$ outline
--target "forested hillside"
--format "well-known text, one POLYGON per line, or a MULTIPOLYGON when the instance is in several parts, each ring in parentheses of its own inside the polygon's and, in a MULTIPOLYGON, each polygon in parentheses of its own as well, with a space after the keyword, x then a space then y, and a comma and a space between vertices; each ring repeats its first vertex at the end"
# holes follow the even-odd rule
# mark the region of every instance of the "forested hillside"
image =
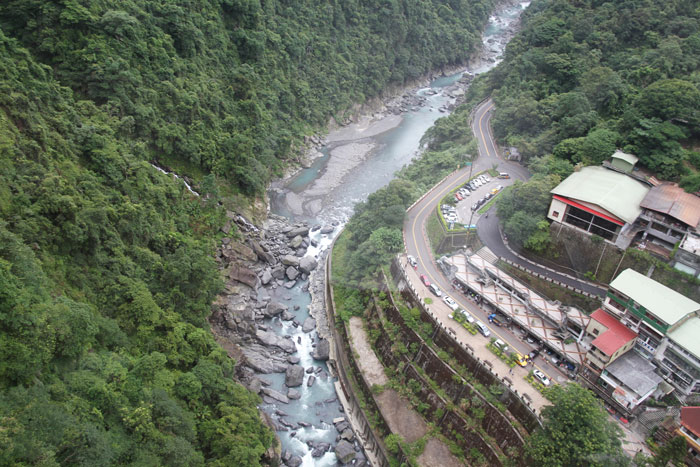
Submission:
POLYGON ((508 46, 504 62, 486 77, 484 86, 491 90, 496 106, 492 125, 497 136, 504 143, 517 146, 526 158, 551 154, 570 163, 598 164, 619 147, 640 157, 640 165, 658 174, 659 178, 675 180, 688 175, 684 182, 692 191, 700 188, 699 176, 689 176, 700 168, 700 154, 689 151, 700 135, 700 5, 694 0, 673 0, 661 2, 648 0, 585 1, 536 0, 524 17, 523 30, 508 46))
POLYGON ((194 174, 198 169, 226 177, 245 194, 260 194, 272 173, 277 173, 301 137, 366 97, 375 96, 390 83, 402 83, 445 65, 463 62, 480 37, 480 29, 492 7, 493 0, 380 1, 376 0, 309 1, 205 0, 200 1, 66 0, 51 3, 45 0, 14 0, 0 3, 0 26, 8 36, 18 39, 38 61, 51 67, 58 82, 72 89, 79 99, 88 99, 117 120, 113 128, 118 137, 130 142, 137 157, 184 164, 194 174))
POLYGON ((206 323, 211 303, 223 284, 212 256, 225 215, 218 195, 256 195, 292 155, 292 147, 331 116, 376 93, 390 83, 401 83, 433 68, 462 60, 480 35, 478 31, 491 6, 491 1, 356 2, 156 1, 25 0, 0 2, 0 465, 257 465, 274 440, 254 407, 260 400, 233 381, 234 364, 212 338, 206 323), (201 199, 148 164, 153 159, 178 168, 198 181, 201 199))

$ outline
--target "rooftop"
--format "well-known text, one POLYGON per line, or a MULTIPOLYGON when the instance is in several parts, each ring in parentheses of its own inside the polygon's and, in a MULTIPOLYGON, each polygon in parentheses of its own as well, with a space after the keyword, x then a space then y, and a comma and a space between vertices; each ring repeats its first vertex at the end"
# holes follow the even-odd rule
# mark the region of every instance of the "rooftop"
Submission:
POLYGON ((700 407, 694 406, 681 407, 681 422, 684 427, 692 432, 696 436, 700 437, 700 407))
POLYGON ((690 313, 700 310, 700 304, 638 272, 631 269, 626 269, 617 276, 610 284, 610 288, 616 290, 629 297, 655 316, 671 326, 690 313))
POLYGON ((634 165, 638 162, 638 158, 634 155, 625 153, 619 150, 618 150, 610 157, 614 159, 616 159, 614 158, 620 159, 632 165, 634 165))
POLYGON ((608 356, 611 356, 618 350, 630 341, 636 338, 637 334, 625 326, 612 316, 600 308, 591 314, 591 318, 605 326, 607 330, 598 336, 592 343, 596 347, 608 356))
POLYGON ((692 317, 670 333, 668 336, 671 340, 693 355, 700 360, 700 318, 696 317, 692 317))
POLYGON ((663 380, 655 371, 656 366, 635 351, 631 351, 624 354, 615 360, 606 367, 605 371, 613 376, 634 392, 640 396, 644 396, 658 386, 663 380))
POLYGON ((676 184, 668 183, 664 183, 657 186, 652 187, 641 202, 641 207, 666 214, 694 228, 696 228, 700 222, 700 198, 693 194, 686 192, 676 184))
POLYGON ((649 187, 627 175, 602 167, 590 166, 573 173, 552 190, 550 193, 597 205, 619 218, 630 224, 634 222, 641 213, 640 203, 649 191, 649 187))

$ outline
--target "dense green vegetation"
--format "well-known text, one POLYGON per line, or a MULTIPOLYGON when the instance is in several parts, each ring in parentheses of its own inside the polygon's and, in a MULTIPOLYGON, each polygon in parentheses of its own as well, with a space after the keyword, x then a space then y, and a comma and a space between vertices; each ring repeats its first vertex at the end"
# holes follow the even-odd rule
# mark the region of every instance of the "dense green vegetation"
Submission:
POLYGON ((49 3, 44 0, 12 0, 0 3, 0 26, 7 36, 18 39, 38 62, 49 66, 58 82, 73 90, 78 99, 90 100, 113 119, 112 130, 143 160, 155 159, 184 169, 191 175, 210 172, 226 177, 240 192, 259 195, 272 173, 278 173, 305 135, 324 125, 332 114, 340 120, 351 105, 377 95, 390 84, 401 84, 443 66, 462 62, 479 41, 481 27, 493 7, 493 0, 409 1, 347 0, 326 2, 294 0, 205 0, 201 1, 67 0, 49 3))
POLYGON ((587 1, 542 0, 534 3, 524 16, 523 30, 508 46, 504 62, 486 77, 496 105, 493 124, 496 136, 508 145, 516 145, 527 159, 550 154, 572 163, 599 164, 618 147, 639 157, 640 165, 656 173, 661 179, 677 179, 694 171, 698 156, 683 148, 683 144, 700 136, 700 11, 693 0, 674 0, 660 3, 649 0, 587 1))
MULTIPOLYGON (((331 115, 343 120, 353 104, 440 67, 462 61, 478 40, 480 27, 492 7, 493 1, 353 1, 321 2, 241 0, 165 2, 161 1, 17 0, 0 3, 0 444, 0 465, 258 465, 274 440, 255 407, 260 400, 234 381, 234 363, 211 336, 206 320, 212 301, 223 285, 212 255, 231 200, 260 195, 268 180, 293 158, 304 137, 324 126, 331 115), (200 199, 147 163, 156 160, 194 178, 204 196, 200 199)), ((401 241, 388 227, 360 240, 380 253, 401 241)), ((387 214, 398 218, 391 205, 402 204, 418 190, 403 186, 388 205, 387 214)))

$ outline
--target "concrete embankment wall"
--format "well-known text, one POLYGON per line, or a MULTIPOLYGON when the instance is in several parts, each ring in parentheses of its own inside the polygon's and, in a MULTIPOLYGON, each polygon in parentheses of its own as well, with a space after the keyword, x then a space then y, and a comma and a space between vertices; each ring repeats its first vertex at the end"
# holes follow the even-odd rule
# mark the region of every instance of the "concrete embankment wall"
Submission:
MULTIPOLYGON (((509 414, 522 425, 529 434, 541 425, 539 419, 526 396, 522 397, 512 385, 508 377, 501 378, 493 372, 488 361, 479 359, 468 345, 460 343, 442 324, 432 313, 421 299, 405 277, 403 268, 394 260, 391 267, 391 272, 394 282, 400 285, 403 300, 420 310, 420 319, 424 322, 430 323, 435 330, 432 340, 436 346, 453 356, 461 365, 465 367, 476 380, 485 387, 489 387, 494 384, 502 384, 505 390, 498 400, 506 407, 509 414)), ((449 385, 443 389, 448 393, 449 385)))
MULTIPOLYGON (((359 441, 362 445, 372 465, 383 467, 388 467, 390 456, 383 443, 382 433, 389 434, 391 432, 375 401, 369 385, 363 376, 355 361, 351 350, 348 344, 348 332, 345 324, 339 326, 335 325, 336 310, 331 279, 332 247, 327 256, 325 268, 325 301, 331 335, 330 355, 329 366, 337 378, 336 389, 340 401, 359 441), (374 417, 375 429, 371 425, 359 399, 355 394, 355 390, 361 391, 367 408, 379 416, 374 417), (354 375, 355 387, 351 381, 349 375, 354 375)), ((407 462, 407 457, 399 447, 399 452, 394 456, 400 464, 407 462)))

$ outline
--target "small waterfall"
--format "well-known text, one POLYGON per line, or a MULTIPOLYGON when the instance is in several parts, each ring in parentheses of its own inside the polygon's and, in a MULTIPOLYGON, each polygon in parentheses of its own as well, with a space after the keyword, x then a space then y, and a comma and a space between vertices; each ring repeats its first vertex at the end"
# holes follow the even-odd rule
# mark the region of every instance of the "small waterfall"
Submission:
POLYGON ((197 196, 200 196, 200 194, 194 190, 192 188, 188 182, 182 177, 181 177, 173 172, 169 172, 151 162, 149 164, 157 170, 167 175, 170 175, 177 179, 181 180, 184 184, 188 191, 197 196))

